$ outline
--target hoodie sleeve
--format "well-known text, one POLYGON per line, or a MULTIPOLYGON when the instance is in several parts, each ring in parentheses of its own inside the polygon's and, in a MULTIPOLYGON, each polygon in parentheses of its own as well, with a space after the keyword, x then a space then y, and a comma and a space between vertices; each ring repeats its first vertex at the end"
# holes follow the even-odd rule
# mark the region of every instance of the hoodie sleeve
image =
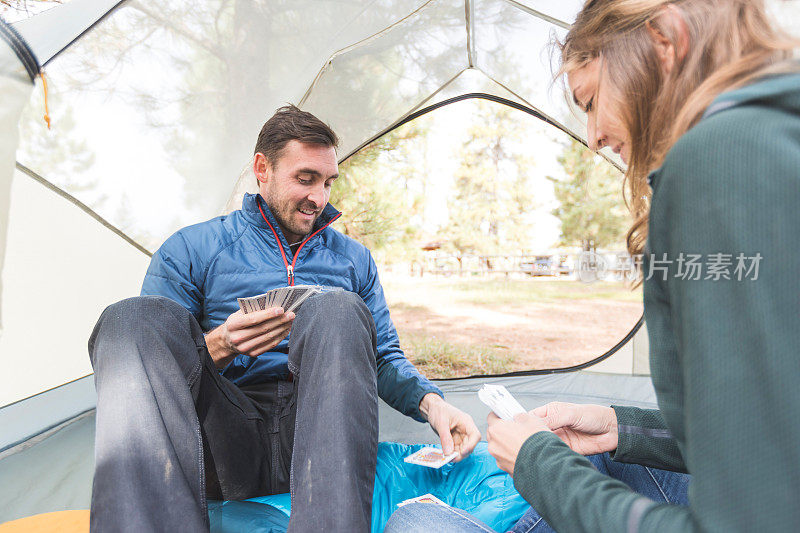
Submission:
POLYGON ((394 409, 421 422, 425 421, 418 409, 423 396, 429 393, 443 394, 437 387, 419 373, 412 363, 408 361, 400 347, 398 335, 391 319, 389 311, 379 279, 376 265, 371 255, 367 249, 366 254, 367 269, 358 293, 370 310, 374 320, 377 332, 377 385, 379 396, 394 409))

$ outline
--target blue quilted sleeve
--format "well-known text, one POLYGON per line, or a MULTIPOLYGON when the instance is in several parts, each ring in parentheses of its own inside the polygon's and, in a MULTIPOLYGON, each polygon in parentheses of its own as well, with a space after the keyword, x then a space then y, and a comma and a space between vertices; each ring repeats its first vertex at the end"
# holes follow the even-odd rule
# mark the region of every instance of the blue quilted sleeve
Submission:
POLYGON ((377 384, 379 396, 388 404, 398 411, 421 422, 425 421, 419 411, 419 404, 423 396, 431 392, 443 396, 442 392, 431 382, 420 374, 411 362, 407 360, 400 346, 398 335, 391 319, 375 263, 370 253, 366 251, 365 262, 367 266, 359 294, 371 311, 377 330, 377 384))
POLYGON ((202 280, 202 268, 198 263, 198 259, 189 246, 180 231, 170 237, 153 255, 142 285, 141 295, 157 295, 171 299, 183 306, 202 324, 203 294, 200 287, 202 280))

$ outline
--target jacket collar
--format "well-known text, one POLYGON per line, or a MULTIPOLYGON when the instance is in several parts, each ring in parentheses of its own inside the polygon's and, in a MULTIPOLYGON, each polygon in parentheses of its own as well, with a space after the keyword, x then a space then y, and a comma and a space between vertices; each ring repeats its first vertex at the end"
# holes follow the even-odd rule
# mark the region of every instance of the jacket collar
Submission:
MULTIPOLYGON (((244 197, 241 210, 244 216, 251 224, 264 229, 269 230, 268 226, 261 214, 261 209, 283 244, 288 248, 289 244, 284 235, 273 214, 260 194, 256 194, 246 193, 244 197)), ((341 213, 329 203, 328 203, 321 214, 315 222, 312 230, 312 234, 329 223, 341 213)))

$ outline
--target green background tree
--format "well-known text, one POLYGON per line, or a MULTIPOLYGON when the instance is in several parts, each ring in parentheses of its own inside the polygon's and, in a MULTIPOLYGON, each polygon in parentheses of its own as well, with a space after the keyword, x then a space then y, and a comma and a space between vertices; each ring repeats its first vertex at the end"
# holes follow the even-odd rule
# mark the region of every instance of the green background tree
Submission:
POLYGON ((628 219, 622 196, 622 174, 609 163, 577 141, 571 140, 558 160, 567 176, 563 179, 550 178, 554 184, 554 193, 559 205, 552 213, 561 221, 561 237, 562 245, 570 246, 579 245, 584 250, 622 244, 628 219))
POLYGON ((448 232, 449 237, 447 246, 459 256, 466 254, 488 255, 523 248, 528 238, 525 212, 531 208, 532 196, 528 183, 531 160, 524 155, 519 123, 512 109, 480 101, 476 118, 468 133, 468 139, 458 155, 461 162, 456 172, 452 200, 448 202, 450 221, 448 232))

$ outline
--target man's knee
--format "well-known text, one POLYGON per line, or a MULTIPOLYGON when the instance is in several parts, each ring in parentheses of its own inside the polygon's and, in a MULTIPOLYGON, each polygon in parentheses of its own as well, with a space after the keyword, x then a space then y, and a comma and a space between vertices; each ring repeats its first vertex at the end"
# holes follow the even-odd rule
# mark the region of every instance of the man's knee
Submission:
POLYGON ((294 322, 290 342, 289 365, 293 372, 297 374, 300 366, 300 360, 306 358, 306 352, 310 349, 314 350, 312 361, 323 365, 331 371, 335 368, 346 368, 353 372, 359 354, 363 355, 364 368, 374 368, 376 364, 377 336, 375 325, 370 310, 357 294, 345 291, 333 291, 314 296, 303 303, 294 322), (337 365, 336 361, 346 362, 349 364, 337 365), (309 347, 309 340, 316 348, 309 347))
POLYGON ((334 331, 344 328, 351 328, 362 325, 369 330, 374 330, 374 324, 371 313, 366 305, 358 295, 352 292, 342 290, 328 292, 316 295, 304 302, 298 313, 297 320, 302 321, 321 322, 334 331))
POLYGON ((159 296, 140 296, 122 300, 107 307, 101 315, 90 337, 88 345, 90 356, 93 362, 95 357, 95 347, 101 338, 111 339, 115 342, 138 344, 146 337, 152 337, 159 330, 167 329, 174 334, 179 334, 180 329, 185 329, 187 334, 202 333, 189 312, 179 304, 167 298, 159 296), (197 328, 197 332, 192 331, 197 328))

